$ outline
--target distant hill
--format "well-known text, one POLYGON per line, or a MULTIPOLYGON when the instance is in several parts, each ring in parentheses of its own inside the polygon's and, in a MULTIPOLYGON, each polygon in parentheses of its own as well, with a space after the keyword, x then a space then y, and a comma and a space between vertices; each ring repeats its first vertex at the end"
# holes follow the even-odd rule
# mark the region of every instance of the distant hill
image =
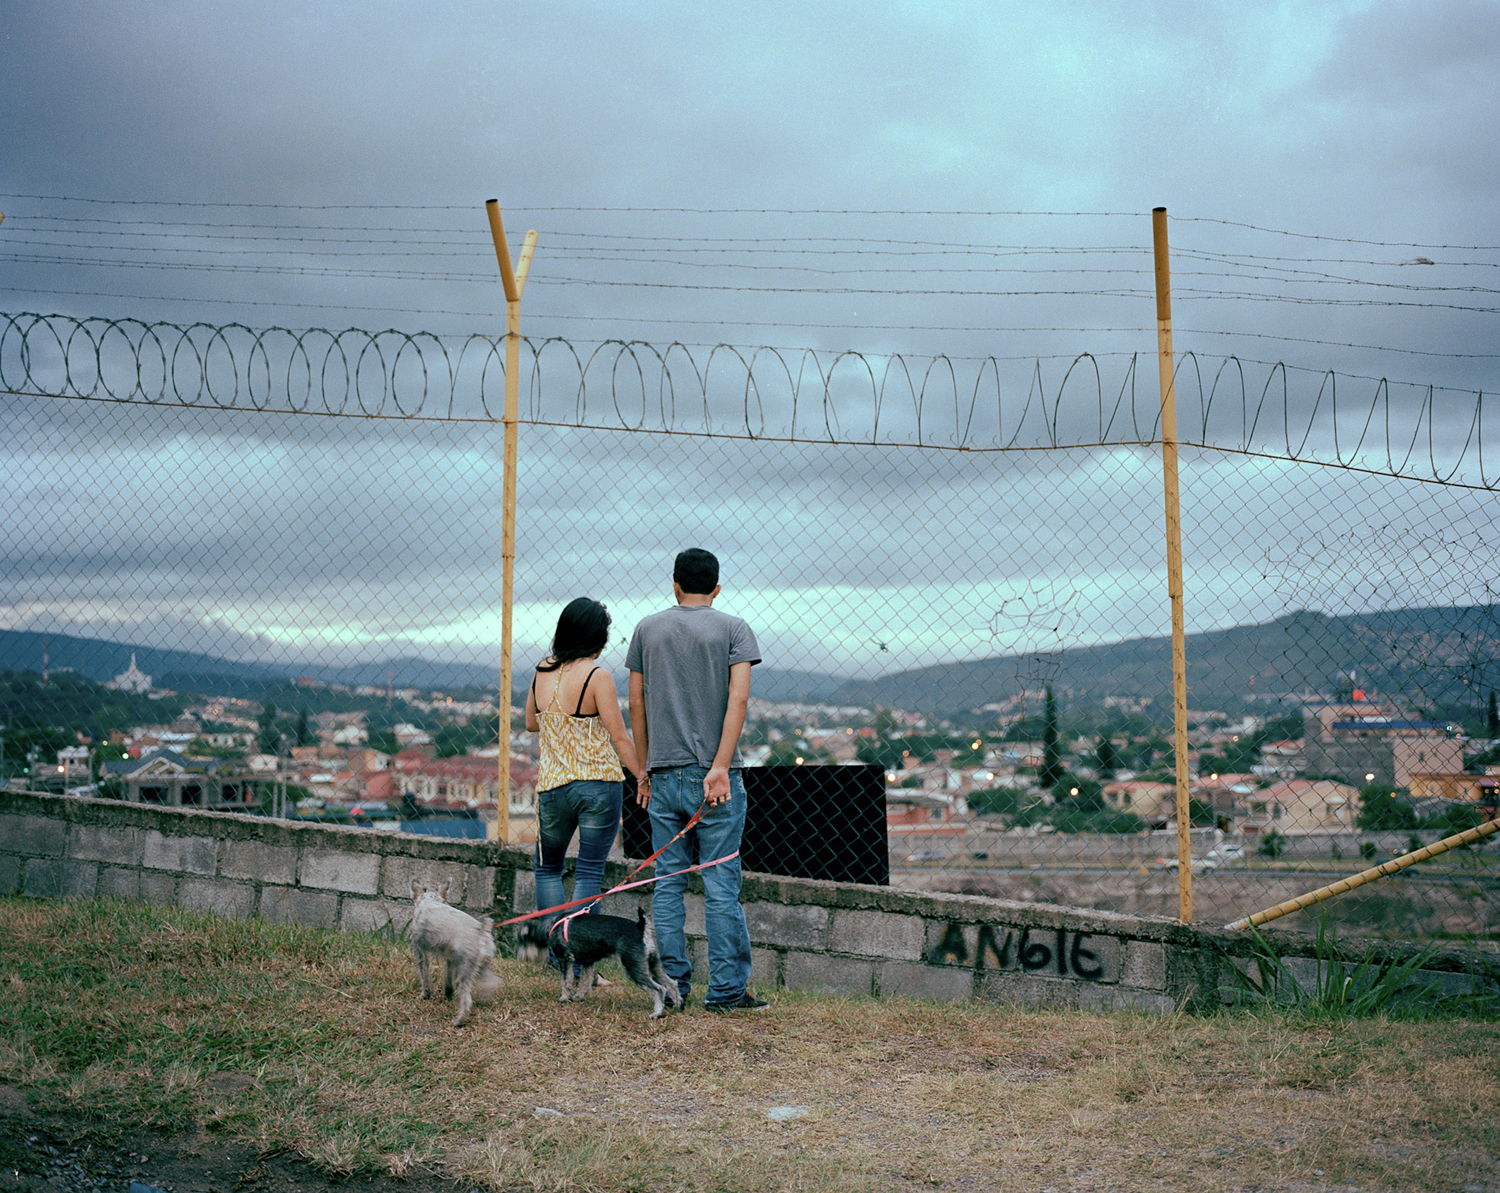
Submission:
MULTIPOLYGON (((1265 623, 1187 636, 1190 705, 1199 708, 1298 691, 1334 691, 1353 669, 1359 686, 1439 705, 1479 701, 1500 683, 1500 605, 1395 610, 1338 617, 1303 611, 1265 623)), ((869 679, 847 680, 821 673, 755 668, 753 695, 777 702, 831 703, 891 707, 941 714, 975 708, 1051 684, 1061 699, 1151 698, 1159 708, 1171 702, 1170 638, 1156 636, 1044 654, 1015 655, 915 669, 869 679)), ((140 668, 166 689, 253 698, 301 675, 352 686, 365 684, 424 689, 492 688, 498 679, 498 664, 446 663, 408 657, 338 668, 310 665, 299 667, 227 660, 215 656, 50 634, 50 666, 102 683, 127 668, 134 650, 140 668)), ((41 671, 43 634, 0 630, 0 669, 41 671)), ((530 673, 516 673, 516 691, 523 692, 530 673)))
POLYGON ((258 690, 287 678, 286 669, 258 663, 240 663, 208 655, 55 634, 0 630, 0 668, 16 671, 42 671, 45 637, 51 670, 71 670, 93 682, 104 682, 127 670, 133 651, 140 669, 153 677, 154 682, 162 687, 210 692, 214 694, 239 694, 231 689, 258 690))
POLYGON ((351 686, 369 684, 384 687, 390 673, 393 687, 448 690, 474 686, 493 687, 498 677, 498 668, 464 663, 438 663, 418 658, 402 658, 342 668, 239 662, 204 654, 117 643, 104 640, 16 631, 0 631, 0 668, 16 671, 42 671, 44 637, 48 639, 49 666, 55 671, 71 670, 94 682, 104 682, 125 671, 134 651, 138 666, 160 687, 206 694, 256 698, 266 690, 305 675, 351 686))
MULTIPOLYGON (((1302 610, 1270 622, 1186 636, 1190 707, 1204 708, 1253 697, 1308 690, 1329 692, 1346 683, 1352 669, 1358 686, 1440 705, 1477 699, 1474 692, 1500 686, 1500 605, 1397 610, 1337 617, 1302 610)), ((1159 706, 1171 704, 1171 638, 1159 637, 1064 650, 1053 654, 1025 654, 928 667, 842 684, 834 698, 840 703, 887 706, 940 714, 975 708, 1051 684, 1061 698, 1149 697, 1159 706)))
POLYGON ((846 681, 841 677, 802 671, 783 671, 756 666, 752 674, 752 696, 774 702, 822 703, 831 699, 846 681))
POLYGON ((335 682, 351 686, 366 685, 385 686, 389 674, 392 687, 446 690, 475 687, 494 688, 499 681, 499 653, 497 648, 494 665, 435 662, 419 658, 404 657, 381 662, 353 665, 335 669, 313 666, 298 673, 312 676, 326 682, 335 682))

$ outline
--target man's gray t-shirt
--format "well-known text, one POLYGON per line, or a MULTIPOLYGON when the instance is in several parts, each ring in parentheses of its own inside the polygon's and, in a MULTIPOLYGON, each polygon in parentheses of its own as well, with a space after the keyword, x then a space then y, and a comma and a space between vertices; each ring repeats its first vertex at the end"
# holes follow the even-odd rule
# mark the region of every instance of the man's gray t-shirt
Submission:
MULTIPOLYGON (((626 667, 644 678, 649 758, 644 763, 650 769, 697 765, 710 768, 719 746, 728 705, 729 668, 736 663, 761 661, 754 634, 745 621, 707 606, 677 605, 645 618, 636 626, 627 652, 626 667)), ((744 765, 737 745, 729 766, 744 765)))

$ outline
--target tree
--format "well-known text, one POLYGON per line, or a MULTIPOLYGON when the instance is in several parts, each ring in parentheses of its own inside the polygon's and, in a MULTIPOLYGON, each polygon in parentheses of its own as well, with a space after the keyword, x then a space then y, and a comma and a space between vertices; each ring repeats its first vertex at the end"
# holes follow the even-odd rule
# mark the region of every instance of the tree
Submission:
POLYGON ((1214 826, 1218 820, 1211 805, 1196 798, 1189 798, 1190 824, 1194 826, 1214 826))
POLYGON ((873 741, 864 741, 857 747, 856 756, 860 762, 870 765, 879 765, 889 771, 901 769, 903 765, 903 748, 899 743, 881 739, 873 741))
POLYGON ((1073 776, 1064 771, 1058 777, 1053 789, 1058 806, 1067 805, 1087 813, 1100 812, 1106 810, 1102 787, 1098 782, 1073 776))
POLYGON ((1420 819, 1410 799, 1389 784, 1371 783, 1361 789, 1361 802, 1355 825, 1360 829, 1366 831, 1412 830, 1420 827, 1420 819))
POLYGON ((805 741, 792 738, 785 738, 773 745, 765 761, 766 766, 784 766, 826 764, 834 761, 826 751, 810 747, 805 741))
POLYGON ((1039 777, 1039 784, 1044 788, 1052 788, 1062 776, 1061 751, 1058 740, 1057 709, 1053 690, 1049 684, 1045 693, 1043 740, 1043 764, 1039 777))
POLYGON ((1286 845, 1286 838, 1278 831, 1273 828, 1262 837, 1257 847, 1257 854, 1273 859, 1279 858, 1284 852, 1286 845))
POLYGON ((299 748, 317 744, 317 736, 310 726, 307 706, 304 704, 301 709, 295 725, 295 743, 299 748))
POLYGON ((468 727, 450 724, 439 727, 433 734, 433 741, 435 757, 442 758, 466 755, 473 735, 468 727))
POLYGON ((280 736, 276 728, 277 710, 273 701, 266 699, 258 718, 258 730, 256 740, 257 749, 263 754, 274 754, 279 752, 280 744, 280 736))
POLYGON ((1026 825, 1041 818, 1048 810, 1034 792, 1027 793, 1008 788, 975 790, 966 797, 970 810, 979 815, 1003 815, 1011 818, 1014 824, 1026 825))
POLYGON ((1500 708, 1497 708, 1497 698, 1496 693, 1493 689, 1489 692, 1487 706, 1486 731, 1489 738, 1493 740, 1500 737, 1500 708))
POLYGON ((371 728, 368 733, 368 743, 369 747, 383 754, 394 755, 400 751, 400 744, 394 733, 387 729, 379 729, 371 728))
POLYGON ((1096 752, 1096 759, 1101 773, 1108 774, 1120 768, 1121 763, 1117 749, 1108 735, 1102 735, 1099 740, 1096 752))

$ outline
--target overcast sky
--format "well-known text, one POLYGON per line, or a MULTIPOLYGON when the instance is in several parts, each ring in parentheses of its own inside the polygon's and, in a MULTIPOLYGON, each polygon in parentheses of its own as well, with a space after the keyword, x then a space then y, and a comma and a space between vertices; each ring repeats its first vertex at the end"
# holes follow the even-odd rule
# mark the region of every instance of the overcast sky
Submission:
MULTIPOLYGON (((523 311, 527 335, 800 348, 959 359, 943 415, 997 356, 1003 439, 1038 375, 1052 390, 1077 352, 1097 353, 1102 376, 1082 405, 1116 400, 1134 352, 1154 352, 1149 209, 1170 208, 1178 350, 1201 353, 1210 378, 1227 352, 1245 359, 1254 400, 1280 360, 1294 367, 1287 402, 1308 411, 1329 368, 1368 406, 1384 376, 1410 424, 1432 384, 1437 454, 1466 436, 1477 390, 1496 388, 1500 275, 1500 5, 1493 3, 938 5, 217 4, 87 5, 48 1, 0 9, 0 309, 215 323, 495 334, 503 304, 481 204, 498 195, 515 245, 528 226, 542 234, 523 311)), ((476 660, 493 656, 497 430, 396 430, 109 412, 9 398, 2 623, 243 655, 372 658, 407 650, 476 660)), ((1074 641, 1163 630, 1154 482, 1143 457, 1088 453, 1053 458, 1048 500, 968 461, 946 474, 919 454, 783 453, 538 431, 524 444, 520 637, 534 650, 560 598, 583 588, 620 603, 622 629, 655 599, 683 538, 718 548, 782 667, 859 672, 1036 644, 1013 625, 1016 600, 1068 616, 1074 641), (939 607, 926 588, 935 574, 954 579, 939 607), (1115 533, 1082 533, 1107 510, 1115 533)), ((1219 495, 1188 533, 1201 596, 1188 616, 1199 627, 1270 615, 1313 593, 1330 613, 1386 603, 1480 599, 1448 581, 1358 596, 1329 587, 1320 571, 1268 582, 1267 562, 1287 544, 1283 497, 1319 488, 1299 473, 1264 507, 1235 508, 1223 485, 1263 489, 1270 473, 1234 461, 1205 466, 1198 482, 1219 495)), ((1342 479, 1326 520, 1295 541, 1375 538, 1385 573, 1400 572, 1413 536, 1444 534, 1447 496, 1342 479)), ((545 371, 539 402, 571 418, 579 385, 563 366, 545 371)), ((1485 495, 1456 515, 1490 571, 1485 495)), ((1143 356, 1137 383, 1144 409, 1154 400, 1155 360, 1143 356)), ((852 424, 871 410, 857 386, 842 410, 852 424)), ((611 392, 592 374, 588 409, 606 410, 611 392)), ((724 376, 730 421, 746 388, 724 376)), ((771 431, 791 424, 772 393, 771 431)))

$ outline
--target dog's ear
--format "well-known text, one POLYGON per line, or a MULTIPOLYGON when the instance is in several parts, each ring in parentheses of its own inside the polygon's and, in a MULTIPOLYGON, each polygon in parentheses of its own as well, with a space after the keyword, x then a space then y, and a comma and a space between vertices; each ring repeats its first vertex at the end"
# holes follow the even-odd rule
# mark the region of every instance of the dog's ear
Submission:
POLYGON ((646 923, 646 917, 645 910, 643 906, 638 905, 638 912, 637 927, 643 931, 646 923))
POLYGON ((425 891, 425 887, 420 880, 414 878, 411 882, 411 893, 414 901, 419 899, 425 891))
POLYGON ((439 898, 445 902, 449 901, 448 897, 451 889, 451 879, 444 879, 438 886, 437 891, 439 898))

